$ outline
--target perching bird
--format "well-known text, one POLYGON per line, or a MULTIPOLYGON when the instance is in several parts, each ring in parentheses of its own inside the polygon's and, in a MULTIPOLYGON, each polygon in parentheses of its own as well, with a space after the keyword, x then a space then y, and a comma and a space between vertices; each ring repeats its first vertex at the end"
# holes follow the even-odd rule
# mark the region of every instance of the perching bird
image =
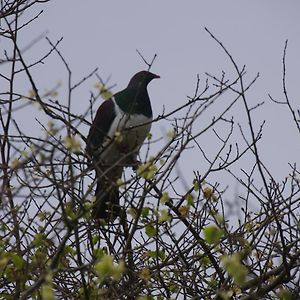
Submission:
POLYGON ((96 171, 97 185, 95 195, 96 199, 92 214, 94 218, 102 218, 108 220, 114 219, 120 214, 119 197, 119 193, 117 181, 122 175, 123 168, 126 166, 136 166, 138 153, 151 128, 152 114, 151 104, 147 90, 147 86, 152 79, 159 78, 159 76, 147 71, 141 71, 134 75, 125 89, 117 93, 109 99, 103 102, 98 109, 87 138, 87 144, 86 151, 96 171))

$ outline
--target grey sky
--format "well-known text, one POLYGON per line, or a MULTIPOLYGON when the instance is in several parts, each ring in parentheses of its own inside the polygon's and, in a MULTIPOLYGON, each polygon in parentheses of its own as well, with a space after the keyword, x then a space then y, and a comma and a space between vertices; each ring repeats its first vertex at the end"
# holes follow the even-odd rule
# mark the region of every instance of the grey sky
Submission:
MULTIPOLYGON (((264 132, 263 142, 260 146, 268 167, 275 172, 278 180, 283 179, 289 171, 287 162, 299 162, 300 144, 299 137, 286 108, 277 106, 268 100, 267 94, 270 93, 279 100, 283 97, 281 84, 282 68, 281 63, 285 39, 289 39, 287 59, 288 83, 288 92, 295 107, 299 108, 299 74, 300 62, 299 58, 300 48, 300 1, 285 1, 274 0, 262 1, 180 1, 176 0, 150 1, 131 0, 127 1, 91 1, 57 0, 50 2, 39 20, 22 37, 24 44, 46 30, 52 41, 65 37, 59 49, 73 70, 74 81, 78 80, 98 66, 100 75, 105 79, 111 76, 110 84, 117 84, 113 91, 118 91, 126 86, 131 76, 137 71, 146 67, 135 50, 140 50, 145 57, 150 60, 154 54, 158 56, 151 70, 161 76, 161 80, 151 84, 149 88, 155 115, 161 113, 164 104, 168 111, 186 101, 186 95, 193 95, 197 73, 205 80, 205 71, 215 75, 220 75, 223 69, 232 79, 233 69, 224 53, 205 31, 203 27, 208 27, 226 46, 241 67, 245 63, 247 67, 247 79, 251 80, 259 71, 261 76, 248 95, 253 104, 266 100, 266 105, 257 111, 255 119, 258 125, 263 119, 267 120, 264 132)), ((58 79, 66 83, 66 72, 54 54, 45 66, 37 68, 34 74, 41 87, 52 87, 58 79)), ((88 106, 89 91, 93 89, 94 83, 88 82, 74 95, 73 106, 74 111, 81 112, 88 106)), ((43 53, 49 46, 43 41, 28 54, 28 59, 32 59, 36 53, 43 53)), ((161 135, 161 128, 167 130, 168 124, 154 124, 153 129, 156 136, 161 135)), ((185 165, 188 169, 193 169, 195 162, 188 159, 185 165)), ((207 149, 214 149, 214 145, 208 141, 207 149)), ((232 113, 239 115, 239 110, 232 113)))

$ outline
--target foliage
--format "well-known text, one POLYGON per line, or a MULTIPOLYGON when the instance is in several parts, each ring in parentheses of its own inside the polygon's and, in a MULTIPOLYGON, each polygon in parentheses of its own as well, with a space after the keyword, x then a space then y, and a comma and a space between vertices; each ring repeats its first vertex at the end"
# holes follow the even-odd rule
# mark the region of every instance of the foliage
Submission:
MULTIPOLYGON (((299 239, 299 195, 300 191, 299 170, 295 164, 291 164, 290 173, 282 183, 276 181, 261 159, 260 148, 264 122, 258 125, 254 115, 261 105, 248 101, 247 92, 258 78, 247 79, 245 67, 240 68, 222 43, 206 30, 230 61, 236 73, 228 75, 223 71, 220 76, 206 74, 205 81, 197 77, 194 94, 172 111, 163 111, 152 123, 166 121, 170 129, 162 141, 152 133, 147 142, 148 151, 142 158, 142 163, 134 173, 126 172, 119 182, 124 214, 112 223, 99 222, 91 218, 91 210, 95 200, 93 196, 95 185, 94 174, 89 166, 84 149, 86 132, 101 97, 105 99, 112 94, 95 69, 78 82, 74 82, 72 69, 59 49, 61 40, 55 43, 46 37, 49 50, 34 61, 27 59, 23 49, 30 50, 38 40, 24 47, 18 41, 23 29, 38 21, 40 13, 34 14, 33 8, 49 1, 1 1, 1 26, 0 39, 8 46, 1 58, 0 141, 1 169, 0 202, 0 294, 2 299, 245 299, 294 299, 294 295, 299 295, 299 239), (36 68, 55 55, 67 71, 66 86, 60 81, 43 93, 34 75, 36 68), (233 178, 238 182, 240 190, 232 201, 240 214, 233 214, 224 185, 213 180, 215 174, 233 178), (87 93, 86 110, 78 114, 72 110, 76 92, 86 82, 97 88, 91 94, 87 93), (179 161, 192 147, 196 153, 197 161, 189 175, 179 171, 179 161), (241 164, 244 157, 253 164, 239 173, 234 167, 241 164), (235 109, 237 105, 247 125, 235 121, 235 109), (214 151, 205 151, 209 136, 215 140, 214 151), (27 92, 19 90, 19 80, 28 85, 27 92), (25 128, 40 128, 39 135, 33 134, 25 128), (206 114, 210 115, 214 113, 208 122, 200 122, 206 114), (34 111, 34 117, 26 119, 26 127, 24 117, 34 111), (153 147, 160 148, 154 156, 153 147)), ((293 107, 286 90, 286 42, 283 60, 283 88, 285 99, 280 103, 289 108, 294 124, 300 134, 299 113, 293 107)))

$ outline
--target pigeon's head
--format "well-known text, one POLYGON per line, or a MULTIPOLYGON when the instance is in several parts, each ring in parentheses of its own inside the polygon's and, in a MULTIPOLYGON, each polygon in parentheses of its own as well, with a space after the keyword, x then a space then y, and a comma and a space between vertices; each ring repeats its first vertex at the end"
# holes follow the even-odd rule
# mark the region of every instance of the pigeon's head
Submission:
POLYGON ((160 76, 155 74, 148 71, 141 71, 137 73, 131 78, 131 79, 128 85, 128 87, 140 87, 142 86, 147 87, 147 86, 150 82, 151 81, 156 78, 160 78, 160 76))

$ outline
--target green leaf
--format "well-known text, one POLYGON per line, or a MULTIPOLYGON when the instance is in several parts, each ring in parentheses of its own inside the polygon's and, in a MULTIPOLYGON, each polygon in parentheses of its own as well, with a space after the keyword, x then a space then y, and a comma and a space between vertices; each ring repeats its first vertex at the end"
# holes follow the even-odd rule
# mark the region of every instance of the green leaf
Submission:
POLYGON ((44 300, 55 300, 55 299, 52 282, 52 274, 50 271, 45 277, 45 281, 42 286, 41 291, 41 299, 44 300))
POLYGON ((116 183, 119 188, 126 188, 126 185, 124 181, 120 178, 116 181, 116 183))
POLYGON ((154 177, 157 170, 157 168, 155 164, 151 162, 147 162, 147 163, 142 164, 138 167, 137 172, 138 175, 143 178, 148 179, 148 180, 153 178, 154 177))
POLYGON ((283 290, 279 291, 278 296, 280 300, 291 300, 295 299, 295 298, 292 293, 292 292, 287 289, 281 289, 283 290))
POLYGON ((152 225, 151 224, 147 224, 145 227, 145 231, 147 235, 149 238, 157 236, 158 232, 158 229, 152 225))
POLYGON ((102 82, 97 82, 94 86, 99 92, 103 100, 107 100, 111 98, 113 94, 112 93, 105 85, 106 84, 100 83, 102 82))
POLYGON ((73 153, 80 153, 81 148, 81 144, 79 139, 74 136, 65 136, 64 140, 64 144, 67 149, 73 153))
POLYGON ((172 129, 166 133, 167 138, 171 139, 175 138, 176 134, 176 133, 175 129, 172 129))
POLYGON ((204 237, 205 241, 209 244, 215 244, 219 242, 224 233, 223 230, 214 225, 209 225, 205 227, 203 231, 204 233, 204 237))
POLYGON ((186 218, 188 217, 190 209, 190 206, 186 205, 183 205, 179 207, 178 211, 180 212, 181 216, 181 217, 186 218))
POLYGON ((4 255, 7 253, 1 253, 2 258, 1 256, 0 261, 0 271, 2 272, 6 267, 9 261, 9 257, 8 259, 7 255, 4 255))
POLYGON ((170 198, 168 192, 164 192, 163 191, 162 196, 160 199, 160 203, 163 204, 167 204, 165 203, 169 202, 170 198))
POLYGON ((151 273, 150 269, 146 268, 144 268, 140 271, 139 276, 140 278, 147 282, 151 279, 151 273))
POLYGON ((165 258, 165 251, 163 250, 159 250, 158 253, 158 257, 162 259, 160 260, 163 260, 164 262, 165 258))
POLYGON ((23 268, 25 264, 25 263, 22 257, 14 253, 13 252, 10 256, 13 263, 16 268, 17 269, 19 270, 23 268))
POLYGON ((195 190, 196 192, 199 191, 199 181, 195 178, 193 181, 194 192, 195 190))
POLYGON ((176 293, 179 291, 180 287, 179 287, 175 284, 173 283, 169 285, 169 288, 171 292, 176 293))
POLYGON ((96 248, 98 249, 93 249, 93 254, 96 258, 100 259, 104 256, 107 255, 107 251, 106 248, 96 248))
POLYGON ((85 201, 83 204, 84 209, 87 210, 87 211, 92 209, 93 205, 94 204, 90 201, 85 201))
POLYGON ((237 285, 241 285, 245 282, 248 271, 246 267, 241 263, 241 258, 239 253, 234 253, 236 254, 225 256, 222 259, 223 267, 234 280, 234 281, 237 285))
POLYGON ((210 263, 211 262, 208 256, 202 256, 200 259, 200 265, 204 268, 206 268, 210 263))
POLYGON ((71 220, 75 220, 76 218, 76 216, 73 205, 71 204, 73 203, 68 202, 65 204, 65 208, 64 209, 66 214, 71 220))
POLYGON ((11 293, 5 292, 0 292, 0 299, 11 300, 13 300, 13 295, 12 297, 11 293))
POLYGON ((99 242, 100 238, 100 236, 99 235, 95 235, 93 236, 92 237, 92 241, 93 245, 97 244, 99 242))
POLYGON ((137 208, 131 207, 127 209, 127 211, 131 216, 134 220, 135 219, 138 217, 138 213, 136 209, 137 208))
POLYGON ((64 248, 65 253, 67 253, 74 256, 76 254, 76 250, 70 246, 69 245, 65 245, 64 248))
POLYGON ((146 217, 148 216, 150 210, 149 207, 143 207, 141 212, 141 216, 145 218, 146 217))
POLYGON ((42 233, 37 233, 35 236, 33 242, 32 240, 32 245, 38 248, 39 247, 44 246, 45 244, 45 235, 42 233))
POLYGON ((187 204, 189 206, 193 206, 194 202, 194 200, 193 196, 189 193, 188 193, 185 198, 186 198, 187 204))
POLYGON ((152 133, 150 131, 147 135, 147 140, 151 140, 152 138, 152 133))
POLYGON ((101 261, 97 262, 94 268, 101 284, 105 279, 111 277, 115 280, 120 280, 122 274, 125 270, 125 265, 124 261, 120 261, 116 264, 113 263, 114 259, 113 256, 109 255, 105 255, 99 260, 101 261))
POLYGON ((40 221, 44 221, 47 220, 47 216, 49 215, 49 212, 43 211, 41 213, 40 211, 37 215, 37 217, 38 217, 40 221))
POLYGON ((163 209, 159 211, 159 221, 160 223, 164 222, 168 222, 171 221, 172 217, 167 209, 163 209))
POLYGON ((51 285, 45 284, 42 287, 41 292, 41 296, 42 300, 55 300, 53 289, 53 287, 51 285))
POLYGON ((147 254, 149 257, 155 258, 158 257, 163 261, 165 260, 165 251, 163 250, 159 250, 157 251, 148 251, 147 254))
POLYGON ((205 187, 203 190, 203 194, 205 199, 209 200, 213 198, 214 194, 214 193, 213 189, 209 187, 205 187))

